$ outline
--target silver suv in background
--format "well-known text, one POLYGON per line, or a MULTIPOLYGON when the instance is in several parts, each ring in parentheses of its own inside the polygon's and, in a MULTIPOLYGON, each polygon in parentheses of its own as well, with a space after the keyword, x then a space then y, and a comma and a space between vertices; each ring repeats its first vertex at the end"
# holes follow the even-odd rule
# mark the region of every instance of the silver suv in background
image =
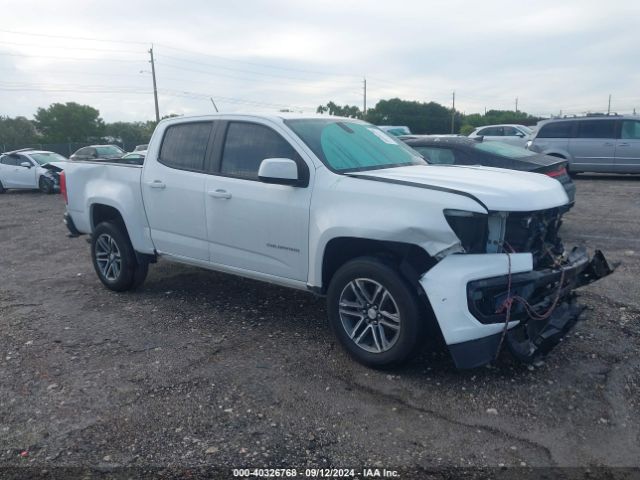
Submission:
POLYGON ((526 147, 533 151, 566 159, 571 173, 590 172, 617 173, 640 173, 640 117, 636 116, 603 115, 546 120, 540 123, 537 132, 526 147))
POLYGON ((471 138, 483 137, 483 141, 498 141, 520 147, 524 147, 527 141, 531 139, 533 132, 529 127, 523 125, 513 124, 504 124, 500 125, 490 125, 476 128, 468 137, 471 138))

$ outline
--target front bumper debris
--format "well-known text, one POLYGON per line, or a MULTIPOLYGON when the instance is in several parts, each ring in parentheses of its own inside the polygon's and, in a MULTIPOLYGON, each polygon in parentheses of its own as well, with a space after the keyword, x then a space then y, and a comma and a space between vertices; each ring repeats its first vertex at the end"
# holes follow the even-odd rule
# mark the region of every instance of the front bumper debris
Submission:
MULTIPOLYGON (((511 298, 517 297, 524 301, 512 302, 510 320, 518 320, 518 324, 506 332, 504 343, 515 358, 527 363, 531 363, 548 353, 575 324, 579 319, 585 307, 578 304, 573 290, 593 282, 613 272, 601 251, 597 251, 590 260, 584 247, 575 247, 561 266, 511 275, 511 298), (552 312, 547 316, 531 315, 531 311, 539 313, 552 312)), ((506 320, 506 312, 501 307, 507 298, 509 275, 469 282, 467 286, 468 306, 471 313, 483 324, 504 324, 506 320)), ((495 347, 494 358, 500 345, 501 334, 494 336, 491 347, 495 347)), ((486 358, 491 348, 487 347, 484 357, 487 363, 493 358, 486 358)))

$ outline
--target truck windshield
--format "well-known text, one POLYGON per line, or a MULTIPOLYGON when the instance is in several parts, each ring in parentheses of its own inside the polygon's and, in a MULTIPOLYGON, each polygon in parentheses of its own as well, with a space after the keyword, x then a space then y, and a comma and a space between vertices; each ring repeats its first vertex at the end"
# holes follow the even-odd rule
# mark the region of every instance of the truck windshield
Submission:
POLYGON ((334 171, 342 173, 414 165, 427 165, 423 158, 416 152, 375 126, 358 120, 330 119, 297 119, 285 120, 285 124, 291 128, 325 165, 334 171))

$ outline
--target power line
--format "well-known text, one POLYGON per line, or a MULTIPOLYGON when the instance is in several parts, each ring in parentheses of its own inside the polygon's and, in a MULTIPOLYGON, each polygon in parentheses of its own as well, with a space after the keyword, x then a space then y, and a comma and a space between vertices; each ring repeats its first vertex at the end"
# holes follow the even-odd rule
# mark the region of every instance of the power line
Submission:
POLYGON ((185 53, 192 55, 214 58, 226 61, 239 63, 261 67, 282 70, 314 74, 337 76, 342 76, 356 78, 358 77, 356 75, 332 72, 322 72, 314 70, 302 69, 291 67, 276 66, 263 63, 253 62, 235 59, 233 58, 188 50, 174 47, 163 44, 156 44, 156 46, 160 46, 164 48, 185 53))
POLYGON ((0 40, 0 44, 12 45, 17 46, 22 46, 55 49, 66 48, 64 49, 78 50, 95 51, 109 53, 130 53, 139 54, 140 52, 132 50, 126 50, 102 49, 86 47, 65 46, 45 45, 30 43, 11 42, 3 40, 0 40))
POLYGON ((218 65, 214 65, 210 63, 196 61, 183 59, 163 54, 158 57, 161 58, 166 58, 181 62, 194 64, 213 68, 226 70, 235 71, 243 73, 247 73, 256 75, 260 75, 278 78, 283 78, 296 80, 309 81, 313 81, 314 79, 298 77, 294 77, 264 72, 258 72, 250 70, 239 69, 231 67, 227 67, 218 65))
POLYGON ((135 44, 145 45, 149 45, 150 42, 137 41, 127 40, 128 41, 120 40, 114 40, 85 37, 58 35, 38 33, 29 32, 25 32, 10 30, 0 29, 0 32, 28 36, 34 36, 50 38, 57 38, 66 39, 81 40, 101 42, 112 43, 135 44))
POLYGON ((16 57, 35 58, 58 59, 68 60, 91 61, 100 61, 123 62, 128 62, 139 63, 145 60, 122 59, 106 58, 100 58, 92 57, 90 58, 58 56, 31 55, 25 54, 19 54, 3 52, 0 52, 0 56, 11 56, 16 57))

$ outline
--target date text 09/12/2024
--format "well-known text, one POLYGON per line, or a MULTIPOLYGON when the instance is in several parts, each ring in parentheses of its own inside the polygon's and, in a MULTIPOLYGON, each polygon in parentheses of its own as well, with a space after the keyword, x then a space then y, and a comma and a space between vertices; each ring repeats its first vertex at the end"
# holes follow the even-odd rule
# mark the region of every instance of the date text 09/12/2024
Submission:
POLYGON ((241 469, 233 469, 232 473, 234 477, 242 477, 291 478, 301 477, 304 478, 398 478, 400 473, 396 470, 381 468, 344 469, 336 468, 307 468, 303 470, 299 470, 294 468, 243 468, 241 469))

